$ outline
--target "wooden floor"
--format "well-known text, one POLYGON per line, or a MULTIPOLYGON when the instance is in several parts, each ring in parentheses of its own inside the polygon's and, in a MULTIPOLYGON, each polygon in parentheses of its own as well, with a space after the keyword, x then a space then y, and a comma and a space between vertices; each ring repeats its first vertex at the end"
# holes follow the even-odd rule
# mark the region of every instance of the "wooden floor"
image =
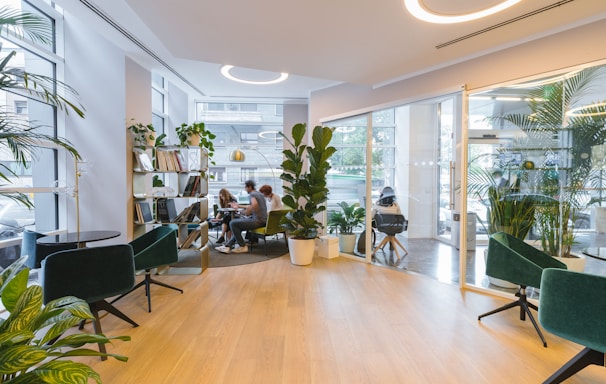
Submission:
MULTIPOLYGON (((197 276, 173 275, 157 276, 159 280, 184 288, 184 294, 156 286, 152 287, 152 313, 147 312, 145 295, 141 288, 115 304, 141 325, 137 329, 111 315, 103 316, 102 323, 106 335, 131 335, 131 342, 116 341, 107 351, 126 355, 130 358, 126 364, 112 359, 102 362, 97 358, 83 359, 99 372, 104 383, 116 384, 139 383, 237 384, 308 383, 336 384, 369 383, 517 383, 540 383, 579 350, 579 346, 547 333, 548 348, 543 347, 530 322, 521 322, 516 311, 512 310, 477 321, 477 315, 504 304, 507 300, 469 291, 422 276, 340 258, 330 260, 318 258, 309 267, 293 266, 286 255, 273 260, 244 266, 210 269, 197 276)), ((589 367, 565 383, 606 383, 606 367, 589 367)))

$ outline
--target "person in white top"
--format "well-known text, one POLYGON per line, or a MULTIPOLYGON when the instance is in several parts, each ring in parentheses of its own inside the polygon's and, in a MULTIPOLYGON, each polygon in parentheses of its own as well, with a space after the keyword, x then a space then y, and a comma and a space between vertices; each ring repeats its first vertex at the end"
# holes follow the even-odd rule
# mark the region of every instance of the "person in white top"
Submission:
POLYGON ((259 190, 265 197, 268 203, 267 205, 268 211, 281 210, 283 209, 283 205, 280 196, 272 192, 272 187, 269 185, 263 185, 259 190))
POLYGON ((388 186, 383 189, 379 198, 375 204, 373 204, 371 211, 371 218, 375 219, 374 218, 377 213, 386 214, 401 214, 401 210, 396 200, 394 189, 388 186))

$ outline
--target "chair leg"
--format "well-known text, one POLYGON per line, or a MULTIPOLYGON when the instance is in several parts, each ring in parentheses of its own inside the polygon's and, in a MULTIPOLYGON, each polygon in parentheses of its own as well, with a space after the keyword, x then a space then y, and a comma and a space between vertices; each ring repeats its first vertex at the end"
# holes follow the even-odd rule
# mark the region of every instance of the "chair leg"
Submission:
POLYGON ((478 316, 478 322, 482 318, 512 308, 516 307, 520 307, 520 320, 525 321, 526 315, 527 315, 534 327, 540 338, 542 342, 544 347, 547 347, 547 343, 545 338, 536 321, 530 310, 530 308, 537 310, 538 308, 534 304, 527 302, 526 287, 522 285, 516 295, 520 298, 513 302, 507 304, 494 310, 488 312, 478 316))
MULTIPOLYGON (((138 327, 138 324, 131 319, 115 307, 105 300, 101 300, 89 304, 91 311, 94 315, 93 326, 94 332, 99 335, 103 333, 99 316, 99 310, 104 310, 129 323, 134 327, 138 327)), ((106 353, 106 348, 104 343, 98 343, 100 353, 106 353)), ((108 358, 105 356, 101 356, 101 360, 105 360, 108 358)))
MULTIPOLYGON (((95 333, 98 334, 102 334, 102 330, 99 316, 98 311, 94 306, 93 304, 90 304, 91 311, 93 314, 94 318, 92 322, 93 322, 93 328, 95 333)), ((98 343, 99 351, 104 354, 108 352, 106 352, 106 348, 104 343, 98 343)), ((103 361, 107 360, 107 356, 100 356, 101 360, 103 361)))
POLYGON ((150 270, 146 270, 145 277, 142 281, 135 285, 132 289, 116 298, 109 303, 112 304, 120 299, 125 296, 129 294, 141 286, 145 286, 145 290, 147 298, 148 304, 148 312, 151 312, 151 295, 150 288, 151 284, 155 284, 160 286, 178 291, 181 293, 185 292, 183 290, 156 280, 152 279, 151 276, 150 270))
POLYGON ((373 249, 372 254, 373 256, 379 249, 383 249, 383 248, 389 241, 389 239, 387 235, 386 237, 382 239, 378 246, 373 249))
POLYGON ((585 348, 570 360, 551 376, 542 383, 545 384, 555 384, 560 383, 591 364, 596 365, 605 366, 605 354, 601 352, 589 348, 585 348))

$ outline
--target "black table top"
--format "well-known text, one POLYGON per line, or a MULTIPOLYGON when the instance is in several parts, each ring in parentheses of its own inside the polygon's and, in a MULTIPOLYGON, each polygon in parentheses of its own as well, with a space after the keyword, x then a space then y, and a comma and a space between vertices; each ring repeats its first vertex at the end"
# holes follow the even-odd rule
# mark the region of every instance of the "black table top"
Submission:
POLYGON ((42 237, 37 240, 38 244, 46 245, 63 244, 71 244, 78 243, 78 244, 95 241, 99 241, 117 237, 121 234, 119 231, 109 230, 96 230, 94 231, 90 231, 70 232, 57 235, 50 235, 42 237))

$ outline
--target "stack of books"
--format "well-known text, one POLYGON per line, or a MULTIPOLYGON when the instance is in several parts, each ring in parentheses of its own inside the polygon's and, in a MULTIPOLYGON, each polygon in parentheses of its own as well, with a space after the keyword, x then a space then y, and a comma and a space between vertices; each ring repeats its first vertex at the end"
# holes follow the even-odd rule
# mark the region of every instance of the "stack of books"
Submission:
POLYGON ((153 222, 153 218, 150 206, 148 202, 135 202, 135 221, 140 224, 148 223, 153 222))

